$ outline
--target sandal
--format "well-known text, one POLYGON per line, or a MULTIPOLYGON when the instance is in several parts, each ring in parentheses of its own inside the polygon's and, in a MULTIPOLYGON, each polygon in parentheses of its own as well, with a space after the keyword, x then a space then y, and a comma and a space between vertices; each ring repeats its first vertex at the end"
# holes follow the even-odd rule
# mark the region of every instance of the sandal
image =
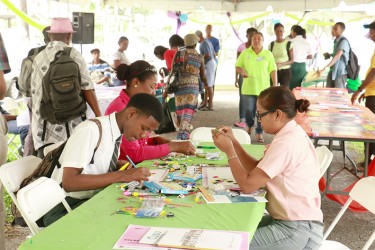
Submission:
POLYGON ((207 107, 205 107, 199 110, 204 111, 214 111, 214 109, 212 108, 210 108, 206 106, 207 107))
POLYGON ((199 110, 201 111, 206 109, 207 108, 209 107, 205 106, 199 106, 198 109, 199 110))
POLYGON ((264 139, 261 134, 256 134, 257 142, 259 143, 263 143, 264 141, 264 139))
POLYGON ((201 109, 207 106, 207 103, 203 103, 203 101, 198 107, 198 109, 201 109))

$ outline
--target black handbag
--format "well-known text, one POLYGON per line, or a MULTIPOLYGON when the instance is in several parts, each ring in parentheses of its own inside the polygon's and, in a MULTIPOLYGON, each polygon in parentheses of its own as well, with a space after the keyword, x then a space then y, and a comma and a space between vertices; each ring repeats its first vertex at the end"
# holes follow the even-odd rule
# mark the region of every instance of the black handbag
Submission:
POLYGON ((167 87, 167 93, 173 93, 177 91, 178 90, 178 86, 180 78, 180 75, 179 70, 175 72, 170 76, 169 81, 167 87))
POLYGON ((173 93, 177 91, 180 80, 180 70, 183 65, 183 64, 180 59, 181 53, 181 51, 178 51, 175 56, 173 62, 173 66, 172 71, 168 79, 167 86, 167 93, 173 93))
POLYGON ((175 132, 176 130, 171 113, 169 108, 168 103, 167 103, 163 101, 163 117, 162 121, 159 126, 157 130, 154 131, 155 133, 160 134, 164 133, 175 132))

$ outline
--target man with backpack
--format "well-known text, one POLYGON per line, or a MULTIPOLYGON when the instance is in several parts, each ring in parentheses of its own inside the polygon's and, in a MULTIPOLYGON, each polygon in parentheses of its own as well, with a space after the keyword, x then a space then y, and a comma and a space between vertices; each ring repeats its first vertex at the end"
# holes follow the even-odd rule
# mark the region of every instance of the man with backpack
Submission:
MULTIPOLYGON (((371 63, 369 69, 367 70, 366 77, 362 82, 357 91, 352 95, 351 100, 353 104, 357 99, 359 97, 358 101, 360 102, 365 99, 365 106, 370 109, 374 114, 375 112, 375 51, 371 59, 371 63), (361 95, 362 91, 366 91, 365 92, 361 95)), ((369 28, 369 39, 371 39, 375 44, 375 21, 370 24, 366 25, 364 25, 365 28, 369 28)), ((375 143, 370 143, 369 146, 369 160, 371 156, 371 155, 375 154, 375 143)))
POLYGON ((332 34, 335 38, 334 43, 333 54, 325 53, 324 54, 325 59, 330 59, 328 58, 333 57, 329 63, 322 69, 317 72, 319 76, 326 68, 330 68, 327 78, 326 87, 345 88, 347 81, 347 72, 346 68, 348 64, 349 58, 350 46, 349 42, 343 35, 345 28, 345 24, 341 22, 337 22, 332 29, 332 34))
MULTIPOLYGON (((32 107, 31 90, 31 84, 32 66, 35 56, 40 52, 45 49, 46 45, 50 42, 50 39, 47 32, 50 28, 50 26, 46 26, 42 31, 43 36, 45 45, 33 48, 29 51, 27 57, 23 59, 21 66, 21 70, 19 76, 17 84, 18 88, 23 95, 28 98, 27 102, 27 106, 29 111, 30 123, 31 124, 32 111, 32 107)), ((30 155, 36 155, 32 134, 32 129, 28 128, 28 132, 24 142, 23 153, 23 157, 30 155)))
POLYGON ((86 106, 86 101, 97 117, 101 115, 94 88, 85 62, 81 54, 74 48, 68 47, 72 40, 72 33, 74 33, 70 20, 67 18, 53 18, 51 27, 48 32, 51 42, 48 43, 45 49, 36 55, 33 62, 31 80, 32 114, 32 119, 31 126, 35 148, 38 152, 38 156, 43 157, 43 149, 47 145, 64 141, 68 138, 78 124, 85 120, 86 106))

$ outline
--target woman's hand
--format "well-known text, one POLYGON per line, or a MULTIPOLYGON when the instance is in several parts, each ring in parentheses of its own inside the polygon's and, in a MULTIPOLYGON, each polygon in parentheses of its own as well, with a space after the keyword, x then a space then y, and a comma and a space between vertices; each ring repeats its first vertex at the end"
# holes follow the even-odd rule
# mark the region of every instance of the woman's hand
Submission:
POLYGON ((234 151, 234 147, 232 141, 231 137, 230 139, 230 134, 231 132, 233 137, 233 135, 232 131, 228 132, 224 132, 223 130, 217 129, 213 129, 212 132, 212 137, 215 145, 222 151, 228 155, 230 152, 234 151))
POLYGON ((218 130, 231 139, 232 143, 233 143, 238 140, 234 136, 232 128, 228 126, 220 126, 216 128, 218 129, 216 130, 218 130))

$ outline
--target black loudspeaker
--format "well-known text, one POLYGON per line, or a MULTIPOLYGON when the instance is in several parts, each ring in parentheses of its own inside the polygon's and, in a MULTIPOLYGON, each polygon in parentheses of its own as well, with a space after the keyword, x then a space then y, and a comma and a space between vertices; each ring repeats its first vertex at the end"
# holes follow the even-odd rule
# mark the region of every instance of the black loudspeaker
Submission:
POLYGON ((94 13, 73 12, 73 28, 76 33, 73 33, 72 43, 76 44, 93 44, 94 42, 94 26, 95 22, 94 17, 94 13))

